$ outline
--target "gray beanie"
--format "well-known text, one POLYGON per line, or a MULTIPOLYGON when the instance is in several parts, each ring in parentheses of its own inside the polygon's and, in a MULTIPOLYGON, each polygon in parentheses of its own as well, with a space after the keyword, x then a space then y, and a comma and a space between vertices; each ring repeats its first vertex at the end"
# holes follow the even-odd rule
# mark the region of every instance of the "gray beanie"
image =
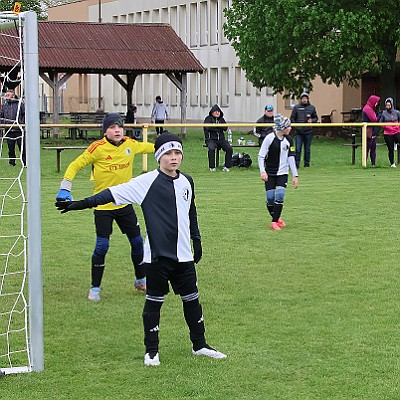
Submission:
POLYGON ((124 121, 123 123, 123 118, 117 113, 110 113, 106 114, 103 120, 102 127, 102 132, 105 133, 110 126, 116 124, 122 127, 123 127, 124 121))

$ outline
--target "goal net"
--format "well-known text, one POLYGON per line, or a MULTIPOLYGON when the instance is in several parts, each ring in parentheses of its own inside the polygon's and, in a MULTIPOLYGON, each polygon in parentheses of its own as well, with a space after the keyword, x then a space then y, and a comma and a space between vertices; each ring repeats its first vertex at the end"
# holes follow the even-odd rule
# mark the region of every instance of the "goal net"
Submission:
POLYGON ((41 263, 40 181, 40 148, 38 58, 37 21, 35 12, 16 14, 9 12, 0 12, 0 85, 1 89, 0 134, 0 375, 43 370, 43 333, 41 263))

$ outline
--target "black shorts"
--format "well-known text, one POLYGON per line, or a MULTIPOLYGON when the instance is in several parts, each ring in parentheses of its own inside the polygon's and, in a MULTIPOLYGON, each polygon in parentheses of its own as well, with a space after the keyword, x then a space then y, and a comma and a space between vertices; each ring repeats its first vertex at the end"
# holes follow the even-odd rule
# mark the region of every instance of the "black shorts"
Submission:
POLYGON ((150 264, 146 264, 146 286, 147 284, 146 294, 153 296, 165 296, 169 291, 169 287, 168 282, 170 282, 174 293, 178 295, 185 295, 197 292, 197 280, 195 267, 193 261, 185 262, 179 262, 166 258, 161 258, 150 264))
POLYGON ((136 237, 140 235, 140 229, 136 215, 131 203, 122 208, 117 209, 113 210, 94 210, 94 218, 96 229, 96 233, 97 237, 109 238, 112 233, 112 229, 113 221, 115 220, 120 229, 122 233, 127 235, 129 237, 136 237))
POLYGON ((268 175, 268 180, 269 181, 265 182, 265 186, 266 190, 272 190, 279 186, 282 187, 287 188, 288 176, 287 174, 284 175, 272 176, 268 175))

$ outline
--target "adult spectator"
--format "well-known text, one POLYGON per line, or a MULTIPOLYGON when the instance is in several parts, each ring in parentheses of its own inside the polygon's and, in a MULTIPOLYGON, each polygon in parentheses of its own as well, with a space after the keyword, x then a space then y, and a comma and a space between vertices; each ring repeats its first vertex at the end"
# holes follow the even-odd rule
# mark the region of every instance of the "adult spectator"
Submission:
MULTIPOLYGON (((310 151, 313 134, 312 127, 310 126, 303 126, 301 127, 296 127, 296 134, 295 138, 296 148, 296 152, 295 159, 297 168, 300 167, 302 148, 304 143, 304 167, 310 167, 310 151)), ((300 102, 296 105, 294 107, 290 118, 292 123, 314 123, 318 121, 317 113, 315 107, 309 102, 309 93, 303 92, 300 97, 300 102)))
POLYGON ((7 142, 8 150, 9 166, 16 166, 16 157, 15 146, 17 145, 21 154, 22 162, 25 167, 26 163, 26 151, 25 140, 23 140, 23 135, 22 130, 14 123, 25 124, 25 109, 24 105, 17 97, 13 89, 8 89, 5 94, 5 101, 0 110, 0 115, 1 123, 6 124, 15 124, 11 127, 6 129, 5 138, 7 142), (17 114, 18 116, 18 122, 17 119, 17 114))
MULTIPOLYGON (((266 105, 264 112, 264 115, 257 120, 256 123, 259 124, 274 123, 274 107, 271 105, 266 105)), ((265 127, 256 126, 258 127, 255 127, 253 132, 256 137, 258 138, 259 145, 261 148, 262 143, 265 138, 269 133, 273 132, 273 126, 265 127)))
POLYGON ((228 129, 225 127, 217 126, 220 124, 226 124, 222 111, 216 103, 210 110, 208 116, 204 120, 204 124, 215 124, 215 127, 204 127, 205 142, 208 148, 208 158, 210 171, 215 173, 216 169, 215 156, 216 150, 221 149, 225 152, 225 161, 222 170, 226 172, 229 172, 232 165, 232 156, 233 150, 229 142, 225 138, 224 132, 228 129))
MULTIPOLYGON (((388 149, 388 157, 392 168, 396 168, 396 165, 394 161, 394 145, 400 143, 400 126, 383 126, 384 132, 384 139, 388 149)), ((400 122, 400 112, 394 108, 394 103, 393 98, 390 97, 385 100, 385 108, 380 119, 380 122, 396 123, 400 122)))
MULTIPOLYGON (((164 124, 165 120, 167 119, 168 121, 169 117, 168 109, 164 102, 162 101, 161 96, 156 96, 156 101, 153 106, 151 117, 151 121, 156 124, 164 124)), ((163 127, 156 127, 157 136, 163 133, 163 127)))
MULTIPOLYGON (((376 108, 381 98, 375 95, 371 95, 362 110, 362 121, 365 122, 373 122, 371 123, 377 122, 378 118, 376 112, 376 108)), ((379 132, 379 127, 367 126, 367 153, 366 157, 370 156, 372 167, 375 167, 376 163, 376 152, 377 136, 379 132)))

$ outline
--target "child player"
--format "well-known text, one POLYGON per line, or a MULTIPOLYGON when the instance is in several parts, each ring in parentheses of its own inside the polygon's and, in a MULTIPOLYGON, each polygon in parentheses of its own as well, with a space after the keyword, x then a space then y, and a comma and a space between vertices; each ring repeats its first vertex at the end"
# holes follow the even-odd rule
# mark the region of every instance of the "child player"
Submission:
MULTIPOLYGON (((141 143, 124 135, 123 121, 119 113, 109 113, 104 117, 102 127, 104 134, 104 138, 94 142, 78 157, 70 164, 66 171, 57 196, 57 200, 72 200, 71 190, 72 182, 79 170, 90 164, 92 165, 91 179, 95 181, 94 193, 100 192, 108 187, 129 181, 132 177, 132 171, 135 154, 148 153, 154 153, 154 145, 150 143, 141 143)), ((105 257, 108 251, 113 222, 115 220, 120 229, 127 237, 131 246, 131 258, 134 265, 136 278, 134 284, 135 289, 142 291, 146 290, 145 268, 143 264, 143 241, 135 212, 131 204, 122 204, 116 205, 110 202, 97 206, 94 212, 94 216, 96 231, 96 243, 92 258, 91 276, 92 280, 89 292, 88 299, 92 301, 100 301, 100 288, 105 265, 105 257)))
POLYGON ((261 179, 265 182, 267 208, 272 218, 271 229, 280 231, 286 225, 281 216, 288 179, 288 170, 290 166, 292 177, 292 184, 297 190, 298 186, 298 175, 295 163, 295 152, 293 146, 293 141, 289 134, 291 130, 291 122, 289 118, 285 118, 282 114, 277 114, 274 118, 274 128, 273 132, 267 135, 263 142, 258 155, 258 161, 261 179))
POLYGON ((199 299, 196 274, 194 263, 198 263, 202 256, 202 248, 195 203, 194 184, 191 177, 179 171, 183 156, 182 142, 177 136, 165 131, 155 142, 155 156, 159 164, 159 168, 132 179, 127 183, 111 187, 95 195, 80 201, 57 201, 56 207, 63 212, 94 207, 111 202, 117 205, 131 203, 139 204, 142 209, 146 225, 147 235, 144 247, 144 261, 146 265, 147 286, 146 299, 143 311, 144 339, 146 349, 144 365, 159 366, 159 333, 160 311, 165 297, 169 290, 169 281, 175 293, 180 295, 183 303, 183 313, 190 332, 194 355, 204 356, 220 359, 227 356, 208 345, 205 338, 204 320, 199 299), (193 242, 194 258, 191 249, 190 238, 193 242))

